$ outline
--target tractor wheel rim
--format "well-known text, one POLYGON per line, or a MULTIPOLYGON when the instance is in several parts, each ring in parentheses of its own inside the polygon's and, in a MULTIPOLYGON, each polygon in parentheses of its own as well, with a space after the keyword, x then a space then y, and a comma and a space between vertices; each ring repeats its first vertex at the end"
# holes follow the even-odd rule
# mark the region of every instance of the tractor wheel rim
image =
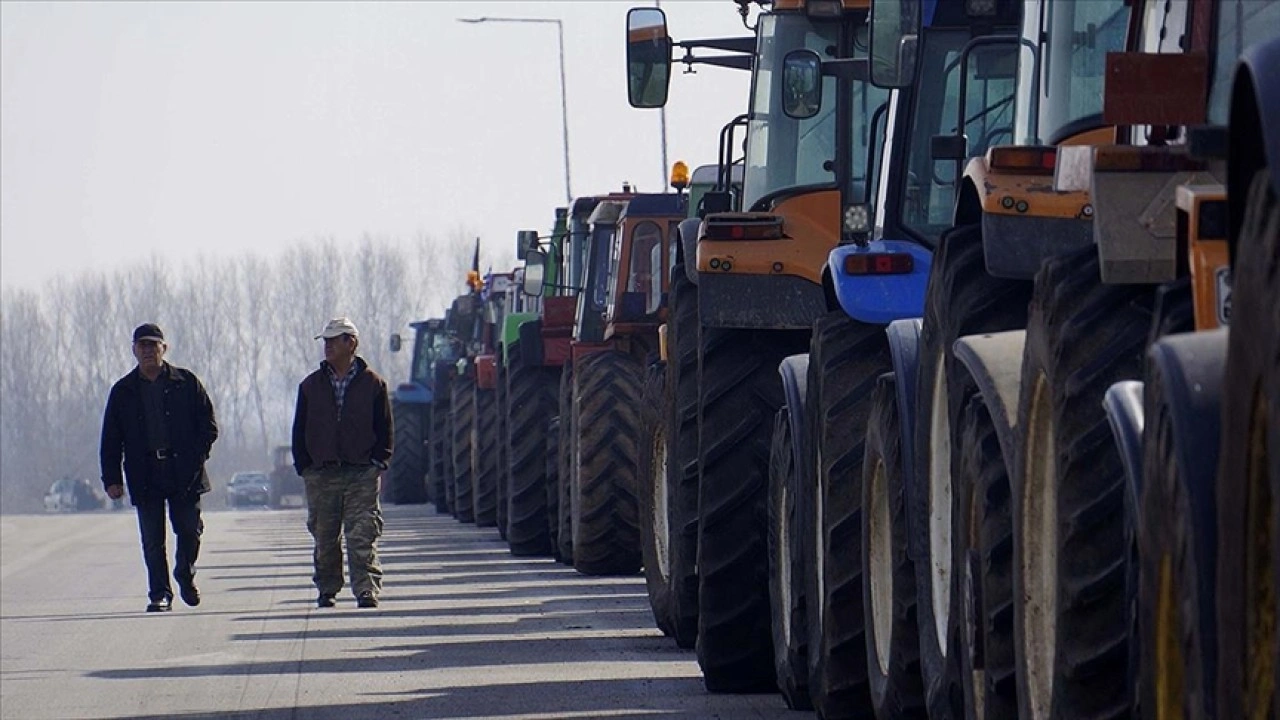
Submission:
POLYGON ((782 634, 788 646, 791 644, 792 634, 791 610, 792 606, 792 570, 790 562, 791 526, 789 507, 791 498, 790 484, 784 482, 780 490, 780 511, 778 515, 777 547, 775 549, 775 562, 778 569, 779 594, 781 606, 778 612, 781 618, 782 634))
POLYGON ((1042 372, 1036 380, 1032 393, 1030 418, 1026 430, 1026 480, 1021 490, 1021 564, 1019 578, 1024 599, 1024 608, 1021 619, 1027 683, 1028 702, 1033 720, 1048 718, 1052 707, 1056 657, 1057 573, 1057 544, 1056 507, 1057 497, 1056 452, 1051 404, 1046 376, 1042 372))
POLYGON ((667 482, 668 449, 663 431, 659 429, 656 433, 653 441, 651 471, 653 475, 651 486, 653 490, 653 520, 658 570, 664 580, 670 580, 670 541, 669 500, 667 482))
POLYGON ((893 629, 893 592, 892 531, 883 458, 876 458, 874 469, 871 477, 868 540, 870 595, 875 640, 874 647, 881 675, 888 675, 893 629))
POLYGON ((947 651, 946 637, 950 613, 952 564, 951 479, 951 429, 948 410, 946 361, 945 354, 941 352, 937 360, 934 385, 932 389, 930 430, 931 440, 929 478, 929 532, 931 572, 930 576, 934 631, 940 655, 945 658, 947 651))

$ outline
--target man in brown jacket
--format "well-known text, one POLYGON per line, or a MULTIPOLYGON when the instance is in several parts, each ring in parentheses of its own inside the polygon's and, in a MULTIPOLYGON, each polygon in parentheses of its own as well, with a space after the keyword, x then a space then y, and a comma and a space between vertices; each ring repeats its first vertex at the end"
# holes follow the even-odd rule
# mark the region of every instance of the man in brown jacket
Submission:
POLYGON ((300 383, 293 427, 292 449, 295 468, 305 481, 308 503, 308 528, 315 540, 313 580, 319 592, 317 607, 333 607, 343 584, 341 539, 345 531, 350 582, 360 608, 376 608, 383 578, 375 545, 384 527, 379 504, 380 474, 386 469, 393 450, 393 428, 387 385, 356 353, 359 343, 359 332, 350 320, 342 316, 329 321, 317 339, 324 339, 325 361, 300 383))

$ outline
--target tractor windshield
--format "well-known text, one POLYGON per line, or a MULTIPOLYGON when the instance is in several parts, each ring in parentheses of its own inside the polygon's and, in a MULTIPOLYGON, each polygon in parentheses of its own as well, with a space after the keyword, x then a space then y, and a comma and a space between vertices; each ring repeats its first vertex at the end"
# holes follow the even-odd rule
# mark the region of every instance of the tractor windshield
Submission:
MULTIPOLYGON (((824 59, 835 59, 840 37, 841 23, 837 20, 815 22, 804 15, 760 15, 757 33, 758 53, 753 73, 743 188, 743 208, 752 208, 759 200, 780 190, 793 187, 831 185, 836 182, 832 160, 835 156, 836 102, 828 100, 814 117, 802 120, 787 117, 782 110, 782 74, 780 69, 784 56, 794 49, 810 49, 824 59)), ((824 97, 835 99, 835 78, 827 76, 822 79, 824 97)))
POLYGON ((1012 143, 1017 53, 1017 43, 977 46, 972 49, 964 63, 960 55, 972 36, 966 27, 924 28, 915 104, 912 120, 902 219, 904 226, 923 239, 934 242, 952 222, 958 165, 955 160, 933 160, 930 140, 936 135, 964 135, 967 140, 966 157, 983 155, 990 146, 1012 143), (965 72, 966 96, 961 104, 961 72, 965 72))
POLYGON ((1209 116, 1210 122, 1220 125, 1227 125, 1232 82, 1237 59, 1244 49, 1261 40, 1280 35, 1280 3, 1249 0, 1223 0, 1217 6, 1216 42, 1213 55, 1212 82, 1210 97, 1209 116))
POLYGON ((743 208, 756 209, 761 200, 793 188, 836 187, 837 135, 838 92, 849 98, 853 125, 848 156, 850 186, 846 196, 861 202, 876 179, 866 174, 875 172, 879 165, 866 161, 877 145, 877 135, 872 120, 888 99, 888 92, 867 82, 851 81, 842 89, 834 76, 823 76, 823 106, 813 118, 804 119, 788 118, 782 110, 781 65, 787 53, 799 49, 813 50, 825 61, 868 56, 868 30, 865 23, 854 24, 847 19, 816 20, 807 16, 790 14, 769 14, 759 17, 757 58, 754 70, 743 182, 743 208), (842 36, 852 27, 852 37, 842 36))
POLYGON ((416 333, 411 381, 423 385, 430 386, 432 380, 431 373, 433 364, 437 357, 435 338, 437 334, 425 328, 419 328, 416 333))
MULTIPOLYGON (((1031 28, 1023 29, 1043 38, 1039 61, 1038 126, 1032 129, 1032 137, 1042 143, 1055 144, 1076 134, 1103 126, 1102 117, 1106 53, 1124 51, 1130 7, 1126 0, 1091 0, 1087 2, 1049 2, 1038 17, 1033 13, 1027 13, 1029 21, 1042 23, 1042 33, 1031 28)), ((1023 63, 1035 68, 1035 57, 1025 51, 1021 56, 1023 63)))

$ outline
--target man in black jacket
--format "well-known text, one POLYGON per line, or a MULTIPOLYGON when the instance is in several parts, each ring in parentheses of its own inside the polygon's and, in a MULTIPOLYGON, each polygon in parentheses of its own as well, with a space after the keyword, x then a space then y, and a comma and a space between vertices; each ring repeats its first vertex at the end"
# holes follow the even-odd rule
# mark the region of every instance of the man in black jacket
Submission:
POLYGON ((131 502, 136 508, 149 583, 148 613, 170 611, 173 593, 167 575, 165 505, 177 540, 174 572, 183 601, 192 606, 200 604, 200 595, 193 578, 203 529, 199 496, 211 489, 204 466, 218 433, 213 407, 203 386, 193 373, 163 361, 167 346, 161 328, 149 322, 134 329, 133 353, 138 363, 134 370, 113 384, 105 410, 100 447, 101 476, 107 495, 114 500, 123 497, 126 484, 131 502))
POLYGON ((381 472, 386 469, 393 450, 393 431, 387 384, 356 353, 359 342, 358 330, 348 318, 331 319, 317 339, 324 339, 325 361, 300 383, 293 427, 292 449, 296 471, 304 478, 308 502, 308 527, 314 539, 314 582, 319 592, 317 605, 322 608, 333 607, 343 582, 341 538, 345 534, 351 586, 360 608, 377 608, 383 577, 375 546, 384 526, 378 499, 381 472))

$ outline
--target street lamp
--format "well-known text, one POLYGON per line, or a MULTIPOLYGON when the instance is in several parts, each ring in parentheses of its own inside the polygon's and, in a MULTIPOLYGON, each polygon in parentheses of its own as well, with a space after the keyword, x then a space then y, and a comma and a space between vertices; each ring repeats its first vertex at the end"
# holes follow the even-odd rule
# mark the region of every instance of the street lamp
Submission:
POLYGON ((490 22, 553 24, 557 27, 559 50, 559 64, 563 143, 566 204, 572 204, 573 197, 571 192, 569 146, 569 138, 567 118, 567 95, 565 77, 565 64, 563 26, 561 19, 541 18, 501 17, 480 17, 476 18, 458 18, 459 22, 475 24, 490 22))

